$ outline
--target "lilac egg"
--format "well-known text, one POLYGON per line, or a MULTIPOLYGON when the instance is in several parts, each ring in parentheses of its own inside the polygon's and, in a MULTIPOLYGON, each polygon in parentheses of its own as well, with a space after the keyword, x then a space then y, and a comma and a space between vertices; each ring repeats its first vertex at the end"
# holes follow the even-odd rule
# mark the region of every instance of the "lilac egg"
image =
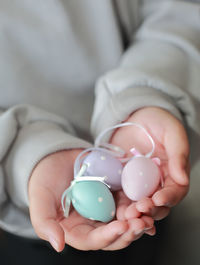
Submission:
POLYGON ((117 190, 121 189, 121 177, 122 169, 123 167, 121 162, 116 158, 107 152, 101 151, 92 151, 83 161, 83 163, 88 165, 88 167, 84 174, 86 177, 86 175, 91 176, 96 176, 105 177, 105 183, 106 183, 111 186, 112 191, 113 190, 117 190))
POLYGON ((159 184, 161 177, 161 172, 159 168, 155 162, 151 159, 143 156, 139 156, 141 157, 136 157, 130 160, 125 166, 122 172, 122 179, 121 177, 123 191, 127 196, 129 198, 134 201, 138 201, 144 197, 148 197, 152 195, 156 190, 159 184))

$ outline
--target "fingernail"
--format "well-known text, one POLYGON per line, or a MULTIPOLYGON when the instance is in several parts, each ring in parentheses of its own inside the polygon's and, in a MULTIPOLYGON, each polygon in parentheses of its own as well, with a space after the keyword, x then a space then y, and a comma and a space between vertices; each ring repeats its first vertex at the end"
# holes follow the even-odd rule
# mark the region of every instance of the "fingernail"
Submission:
POLYGON ((136 236, 144 232, 144 229, 143 229, 141 230, 140 230, 136 232, 135 233, 136 236))
POLYGON ((49 241, 54 249, 58 252, 59 252, 59 245, 57 241, 52 237, 50 235, 49 240, 49 241))
POLYGON ((147 231, 153 228, 153 226, 149 227, 147 227, 143 230, 146 231, 147 231))
POLYGON ((165 203, 164 206, 169 207, 171 207, 171 204, 169 203, 165 203))

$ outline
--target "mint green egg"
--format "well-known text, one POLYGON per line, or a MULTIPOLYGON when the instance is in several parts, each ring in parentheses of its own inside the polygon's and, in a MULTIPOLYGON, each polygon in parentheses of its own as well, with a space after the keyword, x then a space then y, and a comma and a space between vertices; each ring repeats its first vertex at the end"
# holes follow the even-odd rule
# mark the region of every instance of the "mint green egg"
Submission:
POLYGON ((80 181, 82 182, 78 182, 73 186, 72 191, 72 202, 73 206, 79 214, 86 218, 93 220, 105 222, 108 222, 112 220, 115 215, 115 204, 113 196, 108 187, 104 184, 98 181, 80 181))

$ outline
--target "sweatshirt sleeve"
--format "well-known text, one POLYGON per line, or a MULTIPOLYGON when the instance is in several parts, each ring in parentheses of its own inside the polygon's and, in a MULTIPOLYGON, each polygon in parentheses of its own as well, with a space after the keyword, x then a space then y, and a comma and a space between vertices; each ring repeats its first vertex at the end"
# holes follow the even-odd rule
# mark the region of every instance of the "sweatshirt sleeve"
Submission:
POLYGON ((32 226, 30 222, 28 206, 29 206, 27 191, 28 191, 28 181, 32 171, 35 166, 41 159, 50 154, 60 150, 75 148, 86 148, 91 146, 91 144, 77 137, 73 127, 65 119, 30 105, 18 105, 5 111, 1 111, 0 116, 0 200, 0 227, 7 231, 21 236, 30 237, 34 237, 35 235, 32 226))
POLYGON ((142 1, 140 8, 140 13, 142 18, 142 22, 133 36, 131 44, 122 57, 119 66, 101 77, 96 83, 95 94, 95 101, 94 110, 91 122, 91 131, 94 138, 105 128, 121 122, 127 118, 131 113, 140 108, 150 106, 155 106, 163 108, 167 110, 179 119, 185 122, 195 133, 199 135, 200 127, 200 122, 197 118, 200 108, 200 95, 199 91, 200 77, 200 18, 199 14, 200 4, 183 1, 147 1, 142 1))

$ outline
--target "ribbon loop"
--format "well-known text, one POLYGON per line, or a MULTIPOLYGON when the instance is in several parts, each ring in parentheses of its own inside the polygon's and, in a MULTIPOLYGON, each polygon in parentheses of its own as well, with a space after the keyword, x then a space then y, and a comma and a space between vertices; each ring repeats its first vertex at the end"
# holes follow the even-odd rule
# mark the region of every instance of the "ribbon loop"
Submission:
MULTIPOLYGON (((150 158, 153 154, 155 150, 155 143, 153 139, 146 129, 141 125, 137 123, 133 122, 123 122, 125 123, 118 124, 114 126, 107 128, 100 133, 97 137, 95 141, 95 142, 94 146, 98 148, 98 146, 109 145, 113 146, 112 145, 108 143, 101 143, 102 138, 106 135, 105 134, 114 129, 120 128, 121 127, 130 126, 134 126, 142 130, 148 138, 150 141, 152 145, 152 150, 144 156, 150 158)), ((120 161, 122 162, 126 162, 130 160, 130 158, 121 158, 120 161)), ((122 150, 120 147, 116 147, 116 148, 120 148, 122 150)))
MULTIPOLYGON (((119 147, 109 144, 105 143, 105 146, 107 149, 109 145, 110 150, 111 149, 115 151, 111 151, 103 148, 98 147, 94 147, 88 148, 82 151, 77 157, 74 164, 74 176, 77 176, 79 174, 82 161, 84 160, 84 156, 82 159, 82 156, 86 153, 93 151, 102 151, 107 153, 116 157, 123 157, 125 153, 125 151, 119 147)), ((104 143, 102 144, 103 146, 104 144, 104 143)))
MULTIPOLYGON (((83 176, 89 165, 82 163, 85 157, 81 157, 85 154, 92 151, 101 151, 106 152, 114 156, 119 158, 119 159, 122 163, 130 161, 132 158, 128 157, 124 157, 125 155, 125 151, 121 148, 112 144, 104 142, 100 142, 105 134, 114 129, 126 126, 135 126, 141 129, 146 135, 150 141, 152 145, 152 150, 144 156, 148 158, 150 158, 153 154, 155 150, 155 143, 153 139, 146 129, 141 125, 137 123, 131 122, 126 122, 108 128, 102 131, 97 137, 94 144, 94 147, 89 148, 82 151, 77 157, 74 164, 74 179, 71 183, 69 187, 63 192, 61 201, 62 205, 62 208, 66 217, 70 214, 69 213, 72 197, 72 189, 75 184, 82 181, 99 181, 101 182, 109 188, 111 187, 106 183, 105 182, 105 177, 93 176, 83 176)), ((141 156, 138 151, 133 148, 130 151, 132 152, 134 156, 141 156)), ((161 180, 161 185, 163 185, 163 180, 161 180)))

